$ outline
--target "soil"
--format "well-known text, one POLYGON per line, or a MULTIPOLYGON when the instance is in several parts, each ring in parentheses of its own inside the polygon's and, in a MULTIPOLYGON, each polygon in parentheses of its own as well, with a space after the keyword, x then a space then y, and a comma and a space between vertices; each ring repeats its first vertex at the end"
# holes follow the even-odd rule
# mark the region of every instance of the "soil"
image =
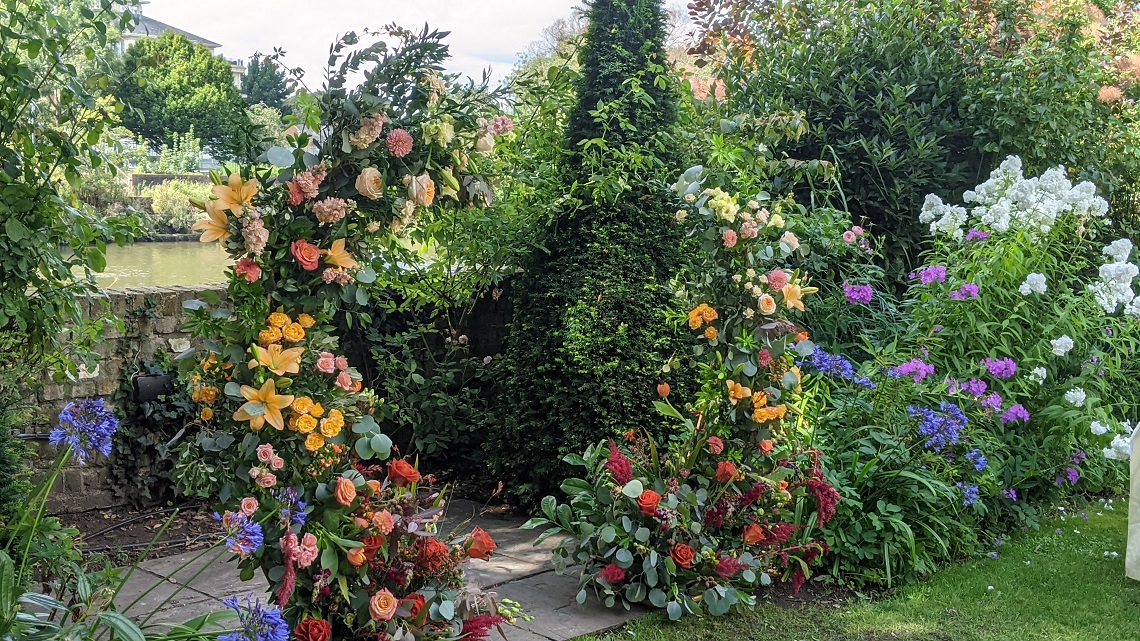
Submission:
POLYGON ((142 560, 143 553, 151 546, 146 558, 155 558, 208 547, 217 539, 218 527, 209 510, 204 505, 193 504, 173 507, 155 507, 138 510, 127 507, 93 510, 60 516, 63 526, 77 528, 89 554, 106 554, 117 564, 127 564, 142 560), (163 529, 169 519, 169 525, 163 529))

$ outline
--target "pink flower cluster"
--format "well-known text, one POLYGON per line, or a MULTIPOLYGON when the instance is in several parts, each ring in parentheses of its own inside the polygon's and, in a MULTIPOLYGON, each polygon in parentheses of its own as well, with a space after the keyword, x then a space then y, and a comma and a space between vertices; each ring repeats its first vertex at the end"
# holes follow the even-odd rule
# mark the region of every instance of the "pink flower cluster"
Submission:
POLYGON ((318 194, 319 187, 327 172, 322 164, 298 175, 293 180, 286 182, 290 194, 288 203, 296 207, 306 200, 315 198, 318 194))
POLYGON ((386 139, 386 144, 387 148, 391 154, 398 158, 402 158, 408 155, 413 149, 413 139, 410 133, 401 128, 391 130, 386 139))
POLYGON ((325 224, 330 224, 338 222, 345 217, 350 209, 350 203, 344 199, 331 197, 322 200, 313 204, 313 213, 320 223, 325 224))
POLYGON ((767 275, 767 279, 769 287, 774 290, 781 290, 788 282, 788 276, 782 269, 774 269, 767 275))
POLYGON ((861 226, 856 225, 842 234, 842 238, 845 243, 851 244, 856 242, 857 238, 865 233, 861 226))
POLYGON ((308 567, 317 559, 319 552, 317 545, 317 538, 311 533, 306 533, 298 543, 297 535, 290 531, 286 536, 281 539, 280 543, 282 551, 286 553, 291 560, 301 567, 308 567))
POLYGON ((731 249, 737 244, 738 240, 737 232, 731 229, 726 229, 723 233, 723 244, 726 249, 731 249))
POLYGON ((741 238, 748 239, 755 239, 758 235, 759 225, 753 221, 747 221, 741 225, 739 234, 741 238))
POLYGON ((251 468, 248 474, 255 482, 259 487, 267 489, 275 486, 277 482, 276 476, 268 470, 280 471, 284 466, 284 462, 283 458, 275 454, 271 444, 263 444, 258 447, 256 451, 258 459, 263 465, 251 468))
POLYGON ((356 149, 364 149, 370 145, 378 139, 384 126, 388 122, 388 118, 383 114, 376 114, 363 119, 360 129, 349 136, 349 142, 352 147, 356 149))
POLYGON ((316 367, 317 371, 327 374, 332 374, 338 371, 345 372, 349 369, 348 359, 342 356, 337 356, 330 352, 320 352, 316 367))
POLYGON ((234 270, 236 275, 242 277, 249 283, 255 282, 261 277, 262 271, 259 265, 254 259, 246 257, 239 260, 236 264, 234 270))
POLYGON ((329 267, 322 272, 322 278, 325 283, 328 284, 334 283, 342 285, 347 284, 353 280, 347 270, 329 267))
POLYGON ((243 227, 242 234, 245 241, 247 250, 256 256, 261 254, 268 242, 269 234, 262 220, 259 212, 253 211, 243 222, 243 227))

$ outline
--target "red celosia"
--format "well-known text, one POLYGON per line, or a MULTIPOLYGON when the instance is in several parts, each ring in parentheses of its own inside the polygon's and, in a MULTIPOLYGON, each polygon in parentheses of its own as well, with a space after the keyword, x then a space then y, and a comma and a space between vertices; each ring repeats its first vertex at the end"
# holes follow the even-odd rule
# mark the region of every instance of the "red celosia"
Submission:
POLYGON ((724 556, 719 561, 715 568, 715 572, 721 577, 726 579, 730 578, 739 572, 747 568, 748 564, 744 563, 737 559, 729 556, 724 556))
POLYGON ((611 585, 617 584, 625 579, 626 575, 625 570, 613 563, 606 565, 599 573, 597 577, 611 585))
POLYGON ((806 580, 806 575, 802 568, 803 567, 798 565, 791 578, 791 583, 793 591, 793 594, 797 594, 806 580))
POLYGON ((608 460, 605 466, 608 471, 612 474, 617 484, 625 486, 633 477, 632 465, 627 457, 619 451, 616 445, 611 439, 609 443, 610 452, 608 460))
POLYGON ((298 542, 296 534, 289 532, 280 542, 285 563, 285 570, 282 582, 275 595, 277 605, 282 608, 287 604, 295 588, 296 580, 296 571, 294 563, 298 542))
POLYGON ((795 526, 789 523, 779 523, 769 527, 769 531, 771 535, 777 542, 782 543, 790 539, 796 530, 795 526))
POLYGON ((805 483, 809 492, 814 496, 817 506, 818 522, 820 526, 825 525, 835 514, 835 507, 841 498, 837 490, 821 479, 815 478, 809 478, 805 483))
POLYGON ((465 620, 462 627, 461 636, 466 639, 475 640, 486 639, 491 629, 500 624, 506 622, 506 618, 500 615, 485 614, 481 614, 465 620))

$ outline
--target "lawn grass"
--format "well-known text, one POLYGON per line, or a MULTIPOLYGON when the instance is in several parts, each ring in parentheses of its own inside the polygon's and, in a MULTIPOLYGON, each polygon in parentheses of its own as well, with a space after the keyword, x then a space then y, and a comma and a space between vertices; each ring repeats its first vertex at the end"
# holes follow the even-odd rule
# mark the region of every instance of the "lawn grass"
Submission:
POLYGON ((581 641, 718 641, 1012 641, 1035 640, 1064 641, 1140 641, 1140 583, 1124 578, 1124 554, 1127 525, 1127 503, 1117 500, 1112 511, 1094 503, 1086 512, 1089 520, 1080 519, 1080 512, 1062 521, 1058 518, 1018 540, 998 547, 999 559, 984 558, 945 569, 926 583, 910 586, 882 601, 853 603, 847 606, 819 605, 783 607, 767 603, 751 611, 718 618, 692 619, 672 624, 659 615, 644 617, 619 630, 596 637, 583 637, 581 641), (1118 552, 1117 558, 1105 557, 1104 552, 1118 552))

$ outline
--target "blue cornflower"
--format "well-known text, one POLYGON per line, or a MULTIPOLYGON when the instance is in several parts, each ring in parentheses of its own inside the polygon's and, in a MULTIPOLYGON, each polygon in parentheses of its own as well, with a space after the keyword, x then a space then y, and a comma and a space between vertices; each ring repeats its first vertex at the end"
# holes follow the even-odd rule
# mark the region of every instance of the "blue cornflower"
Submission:
POLYGON ((49 433, 49 442, 53 445, 71 445, 78 463, 82 464, 96 451, 105 456, 110 456, 113 437, 119 426, 119 421, 107 407, 102 399, 84 399, 83 401, 70 403, 60 412, 58 426, 49 433))
POLYGON ((976 486, 963 484, 962 482, 959 482, 955 485, 963 492, 963 502, 964 506, 970 506, 977 502, 979 495, 979 488, 976 486))
POLYGON ((240 624, 242 629, 219 636, 219 641, 288 641, 290 630, 289 625, 285 620, 280 609, 275 606, 262 607, 259 600, 247 595, 244 599, 244 604, 235 596, 224 599, 223 604, 237 612, 240 624))
POLYGON ((234 554, 244 557, 256 551, 264 542, 263 532, 260 524, 249 520, 245 514, 226 511, 224 515, 214 513, 213 517, 222 524, 224 531, 227 536, 226 545, 234 554))
POLYGON ((966 454, 966 458, 974 467, 975 471, 981 471, 985 469, 988 463, 986 458, 982 452, 978 449, 975 449, 966 454))
POLYGON ((959 439, 959 431, 965 427, 967 422, 966 416, 958 406, 944 401, 937 412, 931 408, 918 406, 909 406, 907 410, 909 415, 919 419, 918 434, 926 439, 925 447, 936 452, 941 452, 945 449, 957 443, 959 439))

